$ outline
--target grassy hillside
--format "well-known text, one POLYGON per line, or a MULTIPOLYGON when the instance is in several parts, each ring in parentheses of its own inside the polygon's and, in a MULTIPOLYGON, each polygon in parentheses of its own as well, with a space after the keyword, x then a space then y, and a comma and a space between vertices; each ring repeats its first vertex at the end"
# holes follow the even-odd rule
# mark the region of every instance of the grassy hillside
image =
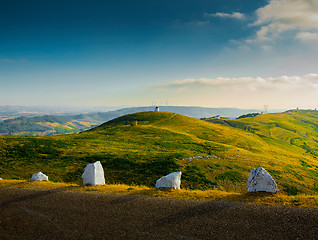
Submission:
MULTIPOLYGON (((46 136, 50 135, 74 133, 89 129, 104 122, 124 115, 138 112, 153 111, 155 107, 141 107, 125 108, 113 111, 90 113, 86 113, 75 115, 68 114, 64 116, 58 115, 49 115, 28 117, 24 116, 17 117, 10 120, 11 112, 7 112, 0 106, 0 135, 7 136, 16 136, 20 135, 29 136, 46 136), (5 120, 1 122, 1 119, 5 120)), ((165 111, 177 113, 193 117, 198 118, 216 115, 220 115, 234 118, 239 115, 250 111, 246 109, 224 108, 211 108, 193 107, 171 106, 160 106, 160 109, 165 111)), ((12 112, 12 114, 27 114, 23 111, 19 111, 17 112, 12 112)), ((15 109, 15 108, 8 107, 8 111, 15 109)))
MULTIPOLYGON (((207 189, 216 187, 221 190, 227 190, 241 192, 246 191, 246 183, 250 170, 256 167, 264 167, 270 172, 278 184, 281 191, 292 195, 300 193, 308 193, 313 194, 318 191, 318 163, 316 156, 300 145, 294 144, 271 135, 261 134, 261 130, 253 132, 227 125, 242 125, 247 126, 252 119, 244 119, 232 121, 223 125, 208 122, 168 112, 144 112, 122 116, 108 122, 92 130, 78 134, 46 137, 0 137, 0 177, 4 178, 29 179, 34 172, 41 171, 47 174, 52 181, 81 182, 80 177, 86 164, 99 160, 104 166, 106 181, 110 183, 121 183, 153 186, 158 178, 170 172, 179 170, 183 171, 182 180, 182 187, 194 189, 207 189), (131 126, 132 121, 138 125, 131 126)), ((312 131, 307 137, 308 144, 316 139, 317 135, 312 131)), ((267 117, 274 121, 279 114, 268 114, 267 117)), ((298 113, 301 119, 304 114, 304 121, 308 120, 306 113, 298 113)), ((314 129, 305 123, 300 127, 314 129)), ((285 125, 296 124, 286 119, 285 125)), ((318 115, 312 117, 318 119, 318 115)))
POLYGON ((34 136, 40 136, 60 134, 76 133, 94 126, 98 125, 100 122, 92 120, 87 121, 83 120, 77 120, 70 116, 65 116, 43 115, 45 116, 27 117, 20 117, 13 119, 4 120, 3 122, 0 122, 0 135, 7 136, 15 136, 19 135, 34 136))
POLYGON ((249 117, 249 118, 230 120, 232 119, 220 120, 211 121, 213 122, 235 127, 264 136, 288 143, 292 145, 300 147, 306 150, 307 153, 310 153, 315 156, 318 156, 318 111, 304 110, 296 110, 283 113, 267 114, 258 115, 254 117, 249 117))

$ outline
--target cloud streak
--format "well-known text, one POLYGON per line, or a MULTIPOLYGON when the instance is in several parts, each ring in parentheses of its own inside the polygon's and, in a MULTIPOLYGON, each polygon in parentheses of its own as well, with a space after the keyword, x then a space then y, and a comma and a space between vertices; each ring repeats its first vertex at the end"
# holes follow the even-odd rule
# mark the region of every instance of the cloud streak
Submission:
POLYGON ((226 13, 218 12, 216 13, 204 13, 202 18, 199 20, 195 20, 188 23, 187 24, 187 25, 194 26, 206 26, 210 25, 213 21, 212 19, 214 18, 233 19, 242 20, 246 18, 245 15, 239 12, 226 13))
POLYGON ((307 42, 308 41, 318 41, 318 32, 314 33, 310 32, 300 32, 296 34, 296 39, 307 42))
POLYGON ((245 15, 239 12, 225 13, 220 12, 216 13, 209 13, 211 14, 205 13, 205 17, 211 18, 214 17, 225 18, 240 19, 244 19, 245 17, 245 15))
POLYGON ((158 89, 176 89, 177 91, 195 88, 216 88, 239 89, 245 89, 250 91, 254 91, 268 89, 286 89, 311 88, 318 89, 318 74, 308 74, 303 76, 290 76, 270 77, 266 78, 258 77, 251 77, 229 78, 224 77, 212 78, 191 78, 180 80, 171 81, 158 84, 151 85, 151 87, 158 89))

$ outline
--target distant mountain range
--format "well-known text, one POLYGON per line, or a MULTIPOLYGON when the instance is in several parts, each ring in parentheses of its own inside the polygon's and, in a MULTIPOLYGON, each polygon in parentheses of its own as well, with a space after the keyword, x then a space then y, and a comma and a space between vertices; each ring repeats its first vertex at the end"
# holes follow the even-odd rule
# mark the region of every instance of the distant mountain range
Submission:
POLYGON ((59 116, 68 115, 74 115, 83 113, 87 113, 102 112, 117 110, 128 106, 18 106, 4 105, 0 105, 0 121, 3 120, 10 119, 22 116, 29 117, 35 116, 52 115, 61 115, 59 116))
MULTIPOLYGON (((113 111, 89 113, 85 113, 74 115, 66 114, 68 115, 55 115, 33 116, 22 116, 0 122, 0 135, 6 136, 17 135, 27 135, 40 136, 60 134, 75 133, 92 128, 112 119, 131 113, 150 111, 154 110, 153 106, 148 107, 137 107, 125 108, 113 111)), ((195 118, 209 118, 218 115, 232 119, 248 113, 260 112, 260 110, 254 109, 221 108, 188 107, 182 106, 159 106, 160 111, 164 111, 176 113, 195 118)), ((5 111, 2 111, 0 116, 3 118, 5 111)))

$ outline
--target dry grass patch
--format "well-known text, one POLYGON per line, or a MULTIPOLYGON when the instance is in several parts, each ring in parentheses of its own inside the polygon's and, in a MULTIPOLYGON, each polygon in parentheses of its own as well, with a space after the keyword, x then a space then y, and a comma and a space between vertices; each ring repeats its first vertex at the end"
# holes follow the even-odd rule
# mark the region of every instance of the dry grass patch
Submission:
POLYGON ((55 183, 49 181, 47 182, 39 182, 20 180, 0 180, 0 187, 21 188, 34 189, 49 190, 66 191, 87 192, 127 195, 141 195, 151 197, 160 197, 178 199, 180 199, 214 201, 220 201, 241 202, 260 205, 282 206, 291 207, 314 208, 318 208, 318 195, 307 195, 303 194, 295 196, 289 196, 282 193, 273 194, 267 193, 243 193, 231 192, 216 190, 206 190, 208 191, 181 189, 180 190, 168 189, 158 189, 142 186, 133 186, 122 184, 106 185, 82 186, 77 184, 55 183))

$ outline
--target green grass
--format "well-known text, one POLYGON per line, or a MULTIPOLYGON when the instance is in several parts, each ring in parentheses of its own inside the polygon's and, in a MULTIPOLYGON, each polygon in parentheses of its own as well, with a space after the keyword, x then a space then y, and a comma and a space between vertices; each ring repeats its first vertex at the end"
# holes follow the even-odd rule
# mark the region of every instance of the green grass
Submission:
POLYGON ((244 179, 241 173, 237 171, 229 171, 219 174, 216 176, 215 177, 216 180, 227 180, 232 182, 243 181, 244 181, 244 179))
POLYGON ((214 188, 242 192, 246 191, 246 183, 250 171, 256 167, 263 167, 269 171, 277 182, 279 189, 287 194, 296 193, 304 193, 313 194, 317 193, 318 169, 318 162, 314 153, 317 148, 318 132, 314 128, 316 121, 318 124, 318 114, 305 112, 259 115, 255 117, 236 120, 226 120, 232 124, 217 124, 166 112, 143 112, 124 116, 108 122, 90 131, 75 134, 41 137, 0 137, 0 177, 10 179, 29 179, 34 172, 43 171, 53 181, 80 183, 83 170, 88 163, 100 161, 104 167, 106 182, 153 186, 158 178, 173 171, 182 171, 182 187, 192 189, 207 189, 214 188), (196 156, 209 156, 218 156, 210 159, 184 160, 180 159, 196 156), (311 148, 310 152, 303 147, 304 143, 311 148), (137 121, 137 126, 130 126, 131 121, 137 121), (242 130, 236 126, 244 126, 242 130))
POLYGON ((318 156, 318 111, 304 110, 299 110, 286 113, 266 114, 258 115, 253 118, 248 118, 232 120, 228 120, 221 122, 224 124, 249 131, 264 136, 284 142, 299 147, 303 148, 306 152, 316 156, 318 156))

